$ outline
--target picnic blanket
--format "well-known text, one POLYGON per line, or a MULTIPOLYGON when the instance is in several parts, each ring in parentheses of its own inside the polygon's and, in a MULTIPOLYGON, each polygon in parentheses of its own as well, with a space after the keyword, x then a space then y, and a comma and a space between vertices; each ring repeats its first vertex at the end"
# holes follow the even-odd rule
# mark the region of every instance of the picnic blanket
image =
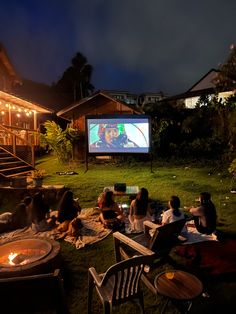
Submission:
POLYGON ((190 244, 202 242, 209 241, 218 241, 217 238, 217 237, 214 233, 209 235, 205 234, 199 233, 195 227, 194 223, 193 221, 188 224, 187 225, 187 231, 188 229, 187 237, 187 241, 183 244, 190 244))
POLYGON ((208 275, 214 275, 231 274, 236 272, 236 239, 226 239, 222 242, 218 241, 208 241, 195 243, 187 245, 183 245, 176 248, 176 254, 180 256, 185 258, 186 262, 186 266, 189 270, 194 271, 199 271, 208 275))
MULTIPOLYGON (((44 237, 57 240, 62 239, 74 245, 76 249, 80 249, 86 246, 86 245, 90 245, 99 241, 103 239, 109 235, 112 231, 108 229, 104 229, 103 225, 98 221, 99 214, 98 210, 91 208, 82 209, 81 214, 78 216, 81 220, 83 226, 81 228, 78 236, 70 236, 65 233, 58 232, 57 226, 51 230, 46 231, 34 232, 31 227, 27 227, 22 229, 18 229, 7 233, 0 234, 0 244, 15 238, 33 236, 44 237)), ((56 215, 58 212, 52 212, 51 215, 56 215)))

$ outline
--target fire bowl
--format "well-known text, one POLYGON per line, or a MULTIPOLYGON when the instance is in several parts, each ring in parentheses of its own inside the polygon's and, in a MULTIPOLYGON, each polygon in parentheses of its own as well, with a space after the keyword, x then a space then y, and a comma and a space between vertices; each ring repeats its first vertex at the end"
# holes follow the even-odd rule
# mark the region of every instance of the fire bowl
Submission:
POLYGON ((38 238, 26 238, 16 239, 3 243, 0 247, 0 278, 18 276, 31 275, 40 273, 53 271, 57 267, 56 262, 58 259, 58 255, 60 251, 60 244, 56 241, 46 238, 38 238))

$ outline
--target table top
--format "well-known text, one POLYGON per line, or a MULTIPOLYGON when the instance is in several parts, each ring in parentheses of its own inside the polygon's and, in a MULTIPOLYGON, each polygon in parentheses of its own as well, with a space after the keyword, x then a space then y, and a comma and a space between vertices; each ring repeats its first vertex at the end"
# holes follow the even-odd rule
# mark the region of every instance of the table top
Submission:
POLYGON ((108 186, 103 189, 108 189, 112 191, 113 191, 114 195, 121 196, 131 195, 135 195, 138 194, 139 190, 139 187, 137 186, 126 186, 126 191, 122 192, 123 191, 116 191, 114 190, 114 186, 108 186))
POLYGON ((154 281, 154 285, 158 293, 169 298, 177 300, 191 300, 195 298, 201 294, 203 290, 203 285, 201 281, 195 276, 187 272, 182 271, 178 270, 166 270, 155 277, 154 281))

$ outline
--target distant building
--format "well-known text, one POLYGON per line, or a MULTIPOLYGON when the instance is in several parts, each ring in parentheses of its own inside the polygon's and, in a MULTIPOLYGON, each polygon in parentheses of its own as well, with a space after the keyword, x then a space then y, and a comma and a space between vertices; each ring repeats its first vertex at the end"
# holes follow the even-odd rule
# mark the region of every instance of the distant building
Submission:
MULTIPOLYGON (((212 69, 208 72, 199 80, 188 90, 185 92, 181 94, 175 95, 167 98, 168 101, 176 102, 182 100, 186 108, 192 109, 195 108, 201 96, 213 96, 215 93, 215 87, 214 80, 219 72, 219 70, 213 69, 212 69)), ((232 92, 234 91, 225 91, 227 92, 222 92, 218 93, 219 98, 225 99, 234 93, 232 92)))
POLYGON ((115 99, 121 102, 125 103, 129 105, 133 105, 135 106, 140 105, 144 105, 148 103, 155 103, 161 100, 165 97, 163 93, 161 92, 155 92, 157 93, 152 92, 148 92, 140 94, 131 93, 127 91, 109 90, 102 91, 111 96, 115 99))

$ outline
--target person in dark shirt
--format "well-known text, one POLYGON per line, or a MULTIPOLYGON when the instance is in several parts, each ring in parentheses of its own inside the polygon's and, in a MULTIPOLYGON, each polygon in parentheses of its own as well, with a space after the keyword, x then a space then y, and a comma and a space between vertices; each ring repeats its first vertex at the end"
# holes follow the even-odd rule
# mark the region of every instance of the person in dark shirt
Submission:
POLYGON ((66 191, 65 191, 60 201, 58 208, 58 214, 57 218, 58 222, 62 223, 67 220, 71 221, 72 220, 77 217, 81 210, 81 208, 78 202, 78 201, 75 200, 73 196, 73 192, 70 190, 66 191))
POLYGON ((201 193, 199 198, 200 204, 200 206, 196 207, 191 207, 189 211, 193 215, 193 219, 195 224, 195 226, 198 231, 199 232, 203 234, 211 234, 216 230, 217 216, 215 206, 212 201, 211 198, 211 194, 207 192, 202 192, 204 193, 201 193))
POLYGON ((149 194, 147 189, 145 188, 141 188, 135 199, 131 202, 129 215, 129 219, 131 226, 131 231, 134 232, 142 232, 143 230, 143 222, 146 220, 151 220, 151 211, 149 199, 149 194))
POLYGON ((105 192, 101 208, 102 211, 100 215, 99 219, 103 224, 106 227, 111 229, 115 229, 120 227, 123 223, 123 218, 124 220, 123 214, 117 203, 114 200, 114 194, 113 192, 109 190, 105 192))

